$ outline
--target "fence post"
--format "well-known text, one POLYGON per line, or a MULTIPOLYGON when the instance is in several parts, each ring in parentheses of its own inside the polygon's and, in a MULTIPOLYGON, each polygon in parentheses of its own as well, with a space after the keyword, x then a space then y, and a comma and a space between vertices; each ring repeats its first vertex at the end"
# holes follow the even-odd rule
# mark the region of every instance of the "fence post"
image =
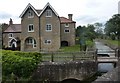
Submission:
POLYGON ((98 49, 96 49, 95 52, 95 62, 97 62, 97 55, 98 49))
POLYGON ((73 61, 75 61, 75 57, 74 53, 72 53, 73 57, 73 61))
POLYGON ((54 62, 54 58, 53 51, 51 57, 51 62, 54 62))

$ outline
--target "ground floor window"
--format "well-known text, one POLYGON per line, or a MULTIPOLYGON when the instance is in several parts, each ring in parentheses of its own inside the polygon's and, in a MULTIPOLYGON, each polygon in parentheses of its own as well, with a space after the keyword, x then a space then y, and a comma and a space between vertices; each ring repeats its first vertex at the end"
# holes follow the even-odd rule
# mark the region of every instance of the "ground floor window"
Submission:
POLYGON ((44 43, 47 44, 51 44, 51 40, 45 40, 44 43))
POLYGON ((31 45, 34 49, 37 45, 36 44, 36 40, 34 38, 30 37, 28 38, 27 38, 25 42, 26 44, 27 45, 31 45))

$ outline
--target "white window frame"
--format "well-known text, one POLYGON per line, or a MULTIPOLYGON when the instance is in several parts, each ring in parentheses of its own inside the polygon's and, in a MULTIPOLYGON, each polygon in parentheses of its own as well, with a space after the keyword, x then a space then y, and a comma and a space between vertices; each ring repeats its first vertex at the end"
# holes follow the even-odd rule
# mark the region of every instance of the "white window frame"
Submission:
POLYGON ((47 38, 44 42, 45 44, 49 45, 53 42, 51 40, 47 40, 47 38))
POLYGON ((52 10, 48 9, 47 11, 46 9, 46 17, 52 17, 52 10))
POLYGON ((65 25, 65 27, 69 27, 69 23, 63 24, 65 25))
POLYGON ((29 24, 28 27, 28 32, 34 32, 34 25, 33 24, 29 24), (33 26, 33 29, 30 30, 30 26, 33 26))
POLYGON ((47 32, 52 31, 52 25, 50 24, 46 24, 46 30, 47 32))
POLYGON ((64 28, 64 33, 70 33, 70 31, 70 29, 65 29, 64 28), (69 32, 66 32, 66 30, 68 30, 69 32))
POLYGON ((28 46, 29 45, 33 45, 33 48, 37 47, 36 40, 32 38, 29 38, 27 41, 28 46))
POLYGON ((28 13, 28 18, 33 18, 34 16, 34 14, 32 10, 29 10, 28 13))
POLYGON ((13 33, 9 33, 8 36, 8 38, 13 38, 13 33))

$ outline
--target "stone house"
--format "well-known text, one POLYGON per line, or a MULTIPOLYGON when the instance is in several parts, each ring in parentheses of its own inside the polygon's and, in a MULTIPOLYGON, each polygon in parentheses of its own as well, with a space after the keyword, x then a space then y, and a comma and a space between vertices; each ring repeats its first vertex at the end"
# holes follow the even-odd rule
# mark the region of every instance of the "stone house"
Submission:
POLYGON ((11 18, 10 21, 9 26, 3 33, 3 45, 6 47, 16 47, 16 48, 20 46, 20 50, 23 51, 36 51, 38 52, 42 50, 45 51, 56 51, 62 46, 70 46, 75 45, 75 26, 76 22, 72 20, 72 14, 68 14, 68 18, 63 17, 59 17, 58 13, 56 12, 52 6, 48 3, 47 3, 43 9, 39 10, 36 9, 29 3, 23 11, 21 15, 20 16, 21 20, 21 24, 13 24, 13 22, 11 18))

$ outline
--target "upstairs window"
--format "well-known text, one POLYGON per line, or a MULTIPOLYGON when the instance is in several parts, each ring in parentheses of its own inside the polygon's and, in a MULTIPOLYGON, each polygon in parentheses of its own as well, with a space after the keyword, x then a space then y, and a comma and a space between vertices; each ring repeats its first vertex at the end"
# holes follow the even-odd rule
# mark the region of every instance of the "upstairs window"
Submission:
POLYGON ((52 17, 52 11, 50 10, 46 10, 46 17, 52 17))
POLYGON ((9 33, 8 36, 10 38, 14 37, 13 36, 13 33, 9 33))
POLYGON ((52 31, 52 25, 51 24, 47 24, 46 27, 46 31, 52 31))
POLYGON ((34 15, 33 11, 29 10, 28 13, 28 18, 33 18, 34 16, 34 15))
POLYGON ((34 28, 33 24, 29 24, 28 27, 28 32, 34 32, 34 28))
POLYGON ((66 22, 65 27, 69 27, 69 24, 67 23, 66 22))
POLYGON ((45 40, 45 42, 43 43, 47 44, 51 44, 51 40, 45 40))

